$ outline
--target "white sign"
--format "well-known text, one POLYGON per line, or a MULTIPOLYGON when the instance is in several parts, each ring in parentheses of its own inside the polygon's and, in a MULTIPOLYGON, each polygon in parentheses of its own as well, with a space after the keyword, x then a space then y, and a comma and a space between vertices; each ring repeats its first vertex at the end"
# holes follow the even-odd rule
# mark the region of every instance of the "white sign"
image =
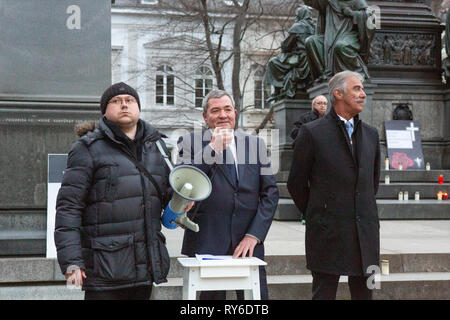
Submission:
POLYGON ((48 181, 47 204, 47 243, 46 258, 57 258, 56 247, 54 241, 55 220, 56 214, 56 205, 57 195, 60 188, 63 174, 66 167, 67 158, 67 154, 48 154, 48 181))
POLYGON ((402 130, 386 130, 386 136, 388 148, 393 149, 413 149, 413 141, 412 136, 414 135, 414 131, 402 130))

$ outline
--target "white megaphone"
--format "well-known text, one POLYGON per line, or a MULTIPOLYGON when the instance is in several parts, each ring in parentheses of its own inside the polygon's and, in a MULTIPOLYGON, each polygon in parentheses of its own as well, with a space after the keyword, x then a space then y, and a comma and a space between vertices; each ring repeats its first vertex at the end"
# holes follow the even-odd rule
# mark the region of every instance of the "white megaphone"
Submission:
POLYGON ((164 211, 162 218, 162 224, 169 229, 175 229, 178 225, 189 229, 195 232, 199 232, 199 226, 188 218, 184 210, 191 201, 201 201, 205 199, 210 195, 212 188, 211 181, 205 173, 196 167, 188 165, 180 165, 180 166, 173 168, 169 177, 169 182, 174 192, 173 197, 164 211))

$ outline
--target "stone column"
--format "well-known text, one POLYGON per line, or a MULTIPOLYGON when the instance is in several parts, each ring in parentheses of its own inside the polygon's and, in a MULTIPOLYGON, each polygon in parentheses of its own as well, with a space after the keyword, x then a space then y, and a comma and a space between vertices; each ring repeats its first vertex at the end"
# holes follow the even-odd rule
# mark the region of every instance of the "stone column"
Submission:
POLYGON ((301 99, 286 99, 276 102, 274 106, 275 128, 279 130, 279 145, 277 150, 280 156, 280 165, 279 172, 289 171, 292 159, 292 144, 293 140, 290 136, 294 122, 297 121, 302 114, 311 111, 311 102, 305 94, 301 99))
POLYGON ((445 169, 450 169, 450 89, 448 89, 444 91, 444 121, 443 134, 444 140, 448 141, 447 142, 447 145, 443 147, 444 149, 442 155, 442 168, 445 169))

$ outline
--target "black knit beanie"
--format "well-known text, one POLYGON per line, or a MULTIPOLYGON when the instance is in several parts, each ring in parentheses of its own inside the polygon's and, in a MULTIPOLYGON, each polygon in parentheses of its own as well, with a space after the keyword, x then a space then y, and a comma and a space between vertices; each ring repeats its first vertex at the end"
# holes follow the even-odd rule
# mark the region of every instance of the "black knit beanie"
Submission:
POLYGON ((100 105, 101 110, 102 114, 105 114, 108 102, 114 97, 118 95, 120 95, 127 94, 133 96, 136 100, 138 104, 139 108, 139 110, 141 109, 140 102, 138 94, 135 89, 134 89, 125 83, 121 82, 119 83, 114 84, 107 89, 106 89, 101 98, 100 105))

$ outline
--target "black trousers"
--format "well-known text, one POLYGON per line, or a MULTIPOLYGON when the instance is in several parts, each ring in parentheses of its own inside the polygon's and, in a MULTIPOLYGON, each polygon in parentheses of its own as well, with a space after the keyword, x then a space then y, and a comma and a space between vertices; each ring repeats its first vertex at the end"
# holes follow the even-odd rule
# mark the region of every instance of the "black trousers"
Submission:
POLYGON ((85 291, 85 300, 149 300, 151 295, 152 290, 152 286, 141 286, 139 287, 134 287, 122 289, 109 290, 99 291, 95 291, 89 290, 85 291))
MULTIPOLYGON (((316 272, 312 271, 313 280, 312 289, 312 300, 335 300, 336 298, 337 289, 340 276, 316 272)), ((368 289, 367 282, 368 277, 364 276, 348 276, 348 283, 352 300, 372 300, 372 290, 368 289)))
MULTIPOLYGON (((260 266, 259 269, 260 291, 261 296, 261 300, 268 300, 268 292, 266 272, 264 266, 260 266)), ((202 300, 226 300, 226 291, 201 291, 199 299, 202 300)), ((244 300, 244 290, 236 290, 237 300, 244 300)))

